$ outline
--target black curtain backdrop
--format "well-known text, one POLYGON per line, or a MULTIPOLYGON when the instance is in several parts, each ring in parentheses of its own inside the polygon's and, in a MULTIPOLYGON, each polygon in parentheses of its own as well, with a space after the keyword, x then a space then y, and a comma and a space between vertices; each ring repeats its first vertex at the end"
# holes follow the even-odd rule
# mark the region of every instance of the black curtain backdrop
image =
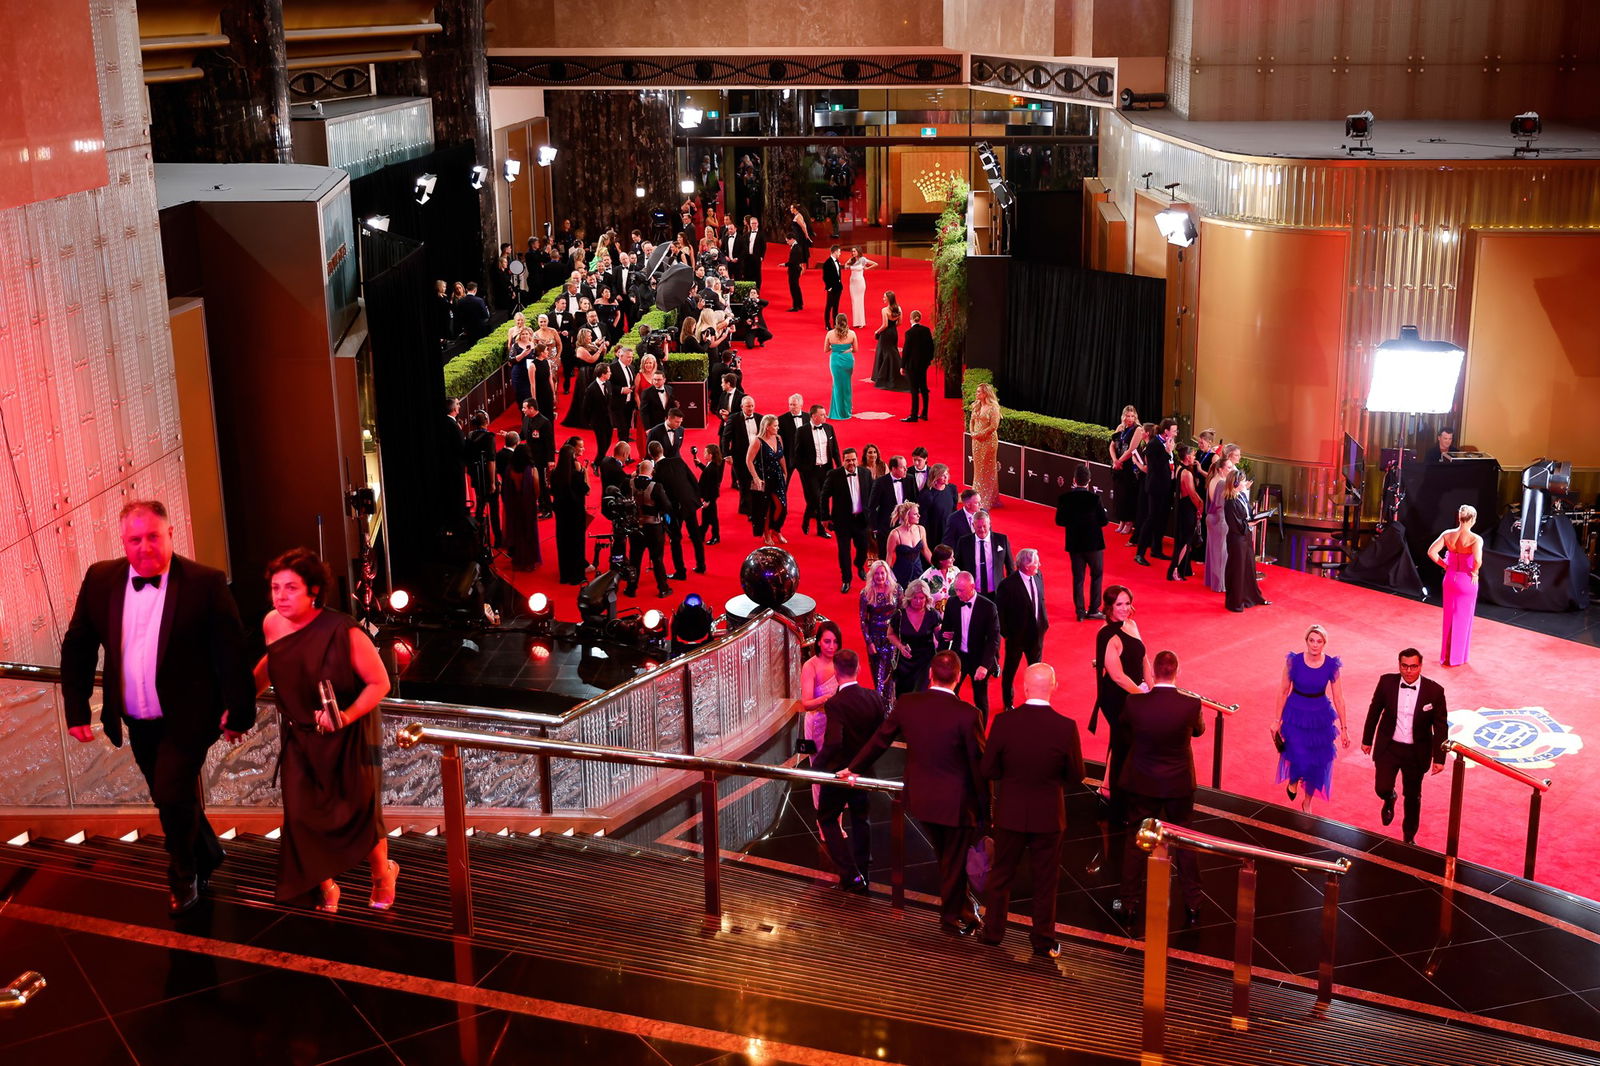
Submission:
MULTIPOLYGON (((493 303, 493 286, 488 283, 490 264, 481 262, 479 197, 493 197, 493 181, 500 180, 498 174, 491 173, 482 191, 471 188, 471 168, 478 162, 473 147, 440 149, 426 156, 394 163, 351 182, 352 208, 357 225, 372 215, 386 215, 391 219, 388 233, 422 243, 423 284, 415 290, 414 300, 431 294, 433 280, 479 282, 480 294, 493 303), (415 181, 428 172, 438 177, 434 191, 426 205, 417 203, 415 181)), ((367 274, 379 273, 366 265, 367 274)))
POLYGON ((425 249, 414 242, 390 232, 362 232, 362 258, 368 272, 363 285, 373 368, 377 432, 380 445, 383 495, 394 583, 416 588, 438 546, 440 529, 461 511, 462 484, 459 467, 449 470, 444 461, 446 421, 442 367, 436 349, 429 341, 423 292, 432 291, 425 249))
POLYGON ((1132 402, 1148 419, 1160 412, 1165 280, 1011 260, 1007 296, 1008 341, 1002 365, 995 378, 1004 406, 1101 425, 1115 425, 1123 406, 1132 402))

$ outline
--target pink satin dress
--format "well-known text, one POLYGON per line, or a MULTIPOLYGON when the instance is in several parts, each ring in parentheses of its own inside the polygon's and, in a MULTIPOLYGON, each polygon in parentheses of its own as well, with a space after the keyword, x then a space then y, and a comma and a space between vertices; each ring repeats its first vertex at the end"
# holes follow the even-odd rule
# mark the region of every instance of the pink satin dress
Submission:
POLYGON ((1473 579, 1474 554, 1470 551, 1448 551, 1443 586, 1443 623, 1442 646, 1440 658, 1443 665, 1460 666, 1468 661, 1471 631, 1479 586, 1473 579))

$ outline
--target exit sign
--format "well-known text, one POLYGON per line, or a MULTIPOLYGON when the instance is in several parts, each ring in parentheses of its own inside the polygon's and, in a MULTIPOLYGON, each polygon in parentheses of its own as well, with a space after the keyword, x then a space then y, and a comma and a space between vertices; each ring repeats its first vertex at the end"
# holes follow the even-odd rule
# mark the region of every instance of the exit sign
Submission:
POLYGON ((720 110, 709 110, 705 112, 705 118, 716 119, 720 117, 720 110))
POLYGON ((936 127, 922 127, 919 134, 923 137, 936 137, 938 132, 936 127))

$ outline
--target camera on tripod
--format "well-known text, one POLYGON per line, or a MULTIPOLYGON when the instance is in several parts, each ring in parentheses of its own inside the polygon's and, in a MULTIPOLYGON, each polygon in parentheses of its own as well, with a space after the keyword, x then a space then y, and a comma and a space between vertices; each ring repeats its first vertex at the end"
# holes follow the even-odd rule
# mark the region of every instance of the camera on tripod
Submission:
POLYGON ((649 354, 661 359, 669 353, 671 344, 676 335, 674 330, 668 329, 652 329, 640 339, 641 354, 649 354))

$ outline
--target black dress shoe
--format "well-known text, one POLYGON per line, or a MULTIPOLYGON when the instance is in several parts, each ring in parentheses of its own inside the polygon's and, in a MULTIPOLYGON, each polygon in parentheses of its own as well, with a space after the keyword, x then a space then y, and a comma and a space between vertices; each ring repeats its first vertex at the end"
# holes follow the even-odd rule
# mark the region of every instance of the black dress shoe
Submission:
POLYGON ((1088 620, 1104 620, 1106 617, 1102 611, 1095 610, 1087 613, 1085 617, 1088 620))
POLYGON ((863 878, 857 876, 846 880, 841 880, 839 887, 843 891, 853 894, 870 895, 870 887, 863 878))
POLYGON ((846 580, 841 583, 841 594, 845 594, 849 593, 851 587, 850 582, 846 580))
POLYGON ((1414 836, 1404 836, 1404 843, 1408 845, 1414 845, 1414 836))
POLYGON ((704 574, 707 572, 707 568, 703 565, 698 565, 693 568, 694 572, 698 574, 704 574))
POLYGON ((1386 826, 1390 825, 1393 821, 1395 810, 1395 797, 1391 796, 1384 801, 1382 808, 1381 815, 1382 824, 1386 826))
POLYGON ((859 579, 864 580, 866 579, 865 565, 858 565, 856 569, 859 579))
POLYGON ((669 580, 675 580, 679 581, 686 580, 686 574, 682 571, 678 571, 668 575, 669 580))
POLYGON ((914 423, 920 420, 915 417, 908 417, 900 420, 905 423, 914 423))
POLYGON ((219 849, 220 853, 215 862, 200 865, 197 874, 197 886, 199 891, 203 893, 209 889, 211 874, 227 860, 227 851, 219 849))
POLYGON ((1244 608, 1239 606, 1231 606, 1227 608, 1228 611, 1236 613, 1243 613, 1244 608))
POLYGON ((1081 622, 1085 620, 1088 616, 1086 612, 1078 611, 1076 614, 1076 621, 1081 622))
POLYGON ((186 882, 171 886, 169 901, 169 914, 175 918, 191 911, 198 903, 200 898, 197 879, 191 878, 186 882))
POLYGON ((959 937, 970 936, 978 927, 978 923, 969 921, 963 920, 955 923, 941 922, 941 931, 947 935, 959 937))
POLYGON ((1037 958, 1045 958, 1054 959, 1059 957, 1061 953, 1061 945, 1057 942, 1053 942, 1047 946, 1041 946, 1035 945, 1032 950, 1033 956, 1037 958))
POLYGON ((818 530, 818 536, 823 539, 832 539, 832 535, 828 530, 818 530))
POLYGON ((1134 558, 1134 562, 1139 565, 1148 567, 1152 564, 1142 555, 1136 555, 1134 558))
POLYGON ((1148 554, 1153 558, 1165 561, 1170 561, 1171 557, 1158 551, 1152 551, 1148 554))

